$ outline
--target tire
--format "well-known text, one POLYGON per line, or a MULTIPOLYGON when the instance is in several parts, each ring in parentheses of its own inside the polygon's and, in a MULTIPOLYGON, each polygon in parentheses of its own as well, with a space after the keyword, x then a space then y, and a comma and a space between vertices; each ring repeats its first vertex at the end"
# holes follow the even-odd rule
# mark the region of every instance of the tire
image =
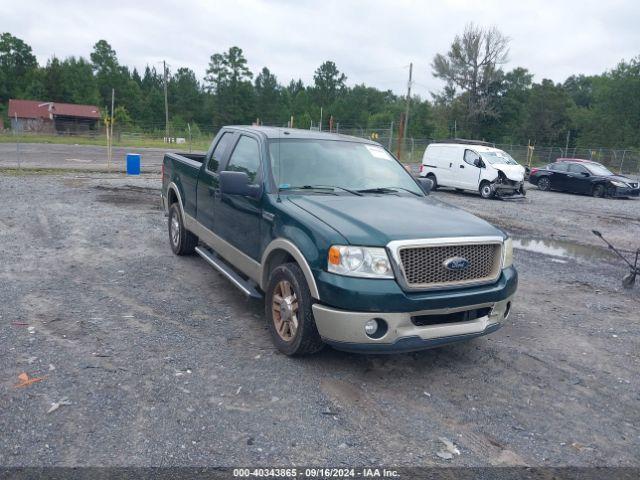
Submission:
POLYGON ((480 194, 483 199, 489 199, 493 198, 494 194, 494 192, 489 181, 484 181, 480 183, 479 192, 480 194))
POLYGON ((271 272, 265 294, 265 315, 268 329, 271 334, 274 345, 284 354, 290 356, 298 356, 316 353, 322 349, 324 345, 318 332, 313 315, 312 308, 313 301, 305 278, 299 266, 295 263, 288 263, 275 267, 271 272), (276 300, 280 296, 280 301, 276 300))
POLYGON ((432 180, 433 184, 431 191, 436 191, 438 187, 437 181, 435 175, 433 174, 429 174, 425 177, 427 178, 431 180, 432 180))
POLYGON ((542 191, 549 191, 550 189, 550 180, 546 177, 542 176, 538 181, 537 184, 538 189, 542 191))
POLYGON ((178 203, 173 203, 170 207, 169 211, 168 222, 169 241, 173 253, 180 256, 193 254, 196 246, 198 245, 198 237, 190 232, 185 228, 180 208, 178 203))
POLYGON ((601 198, 605 196, 605 189, 604 185, 600 184, 595 184, 592 190, 592 195, 595 197, 601 198))

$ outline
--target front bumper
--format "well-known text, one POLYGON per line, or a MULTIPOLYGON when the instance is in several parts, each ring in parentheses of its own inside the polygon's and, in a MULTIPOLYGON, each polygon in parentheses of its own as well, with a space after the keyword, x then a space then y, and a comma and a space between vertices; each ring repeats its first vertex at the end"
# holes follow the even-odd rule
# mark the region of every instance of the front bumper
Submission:
POLYGON ((367 353, 394 353, 420 350, 462 341, 491 333, 499 329, 511 310, 512 296, 494 303, 411 312, 390 312, 378 313, 341 310, 318 304, 313 305, 313 312, 318 331, 325 342, 340 350, 367 353), (472 320, 438 324, 420 325, 415 324, 411 317, 449 314, 476 309, 488 309, 488 314, 472 320), (372 338, 365 333, 364 324, 372 318, 382 319, 388 327, 385 334, 379 338, 372 338))
POLYGON ((611 189, 611 190, 607 192, 609 196, 616 197, 640 197, 640 188, 632 188, 616 187, 611 189))

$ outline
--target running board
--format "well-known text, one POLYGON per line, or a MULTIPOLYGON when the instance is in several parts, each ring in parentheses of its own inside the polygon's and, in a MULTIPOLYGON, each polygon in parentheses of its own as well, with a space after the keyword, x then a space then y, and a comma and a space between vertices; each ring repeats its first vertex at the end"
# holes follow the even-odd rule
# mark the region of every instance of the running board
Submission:
POLYGON ((199 246, 194 249, 204 260, 233 283, 238 288, 249 297, 256 299, 262 299, 263 295, 257 290, 255 283, 250 280, 246 280, 220 259, 216 254, 199 246))

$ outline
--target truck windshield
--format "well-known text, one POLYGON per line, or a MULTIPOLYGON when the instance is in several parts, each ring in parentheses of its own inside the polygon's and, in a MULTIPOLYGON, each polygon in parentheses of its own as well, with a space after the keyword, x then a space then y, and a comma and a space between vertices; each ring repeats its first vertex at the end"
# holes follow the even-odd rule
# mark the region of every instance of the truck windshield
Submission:
POLYGON ((330 140, 306 139, 274 139, 269 142, 269 156, 274 180, 277 188, 285 190, 306 187, 307 192, 313 186, 332 187, 344 191, 371 191, 371 193, 409 193, 422 196, 422 191, 406 170, 385 150, 380 146, 354 142, 330 140))
POLYGON ((515 165, 519 165, 510 155, 505 152, 482 152, 482 158, 487 161, 491 164, 500 164, 515 165))

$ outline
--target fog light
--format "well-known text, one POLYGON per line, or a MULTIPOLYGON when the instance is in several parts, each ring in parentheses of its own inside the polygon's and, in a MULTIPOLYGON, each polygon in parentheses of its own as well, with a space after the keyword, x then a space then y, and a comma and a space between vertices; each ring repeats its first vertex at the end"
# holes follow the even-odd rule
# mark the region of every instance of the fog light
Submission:
POLYGON ((365 333, 369 336, 373 336, 376 332, 378 328, 378 323, 376 319, 371 319, 366 322, 364 327, 365 331, 365 333))

